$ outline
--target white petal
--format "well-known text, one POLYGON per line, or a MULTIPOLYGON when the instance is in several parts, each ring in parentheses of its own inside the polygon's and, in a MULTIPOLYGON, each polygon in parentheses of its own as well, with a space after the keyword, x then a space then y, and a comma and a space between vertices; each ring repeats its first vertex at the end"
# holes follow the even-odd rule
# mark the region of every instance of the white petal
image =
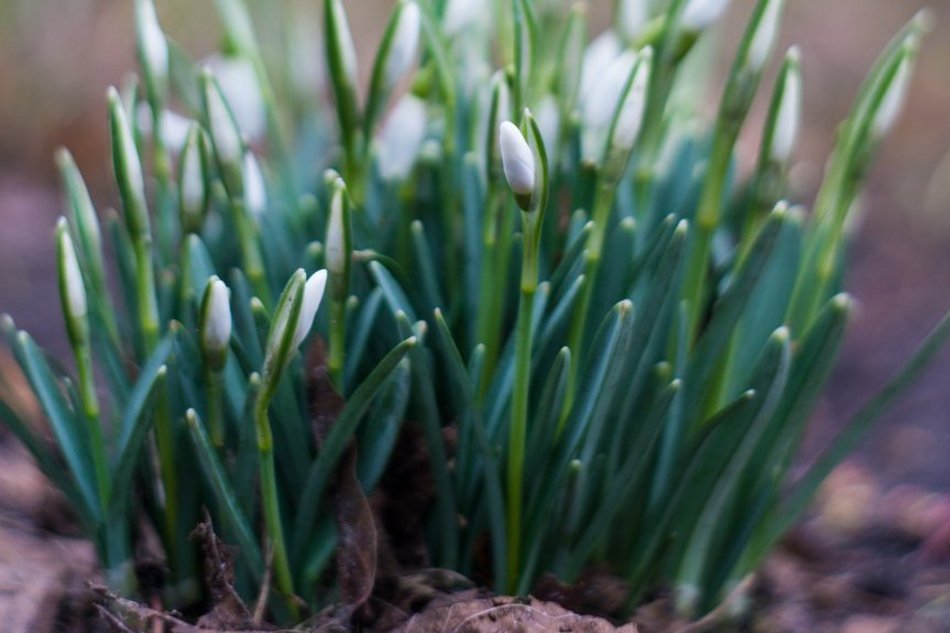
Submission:
POLYGON ((241 133, 251 139, 260 139, 266 133, 266 110, 255 70, 251 62, 242 57, 213 55, 205 59, 203 64, 211 69, 217 80, 225 99, 230 107, 241 133))
POLYGON ((617 7, 617 26, 624 37, 630 40, 634 39, 640 32, 647 21, 649 16, 648 9, 648 0, 619 0, 617 7))
POLYGON ((448 35, 452 35, 463 31, 474 23, 478 19, 479 11, 484 8, 479 0, 448 0, 443 17, 443 30, 448 35))
POLYGON ((627 49, 611 63, 600 75, 593 87, 587 92, 582 94, 582 157, 586 162, 597 163, 602 159, 611 125, 628 78, 637 60, 637 54, 627 49))
POLYGON ((306 282, 303 293, 303 299, 293 339, 292 347, 296 349, 307 335, 312 327, 314 319, 323 298, 327 279, 327 269, 321 269, 310 276, 306 282))
POLYGON ((215 276, 209 280, 210 290, 209 303, 202 333, 202 339, 206 347, 213 350, 221 350, 226 349, 230 341, 232 329, 232 316, 229 301, 229 290, 224 282, 215 276))
POLYGON ((557 144, 560 126, 560 109, 557 101, 553 95, 547 94, 540 101, 537 111, 536 119, 546 148, 549 154, 554 151, 557 144))
POLYGON ((401 9, 393 36, 392 45, 385 69, 386 84, 391 87, 402 78, 411 67, 415 59, 419 42, 421 16, 419 7, 413 2, 409 2, 401 9))
POLYGON ((66 292, 67 309, 70 318, 81 318, 87 314, 87 299, 81 273, 71 237, 66 229, 65 219, 61 219, 59 233, 61 242, 62 270, 66 292))
POLYGON ((613 143, 624 151, 632 148, 638 136, 642 125, 646 104, 646 93, 650 75, 652 56, 652 50, 648 48, 641 54, 640 61, 634 73, 629 90, 619 113, 614 134, 613 143))
POLYGON ((684 30, 697 32, 704 30, 717 20, 722 14, 729 4, 729 0, 690 0, 684 9, 681 16, 681 25, 684 30))
POLYGON ((796 68, 788 72, 777 114, 770 150, 770 157, 777 162, 788 162, 797 140, 801 120, 802 92, 801 76, 796 68))
POLYGON ((581 69, 579 92, 582 98, 587 95, 604 71, 622 52, 623 46, 620 40, 613 31, 608 30, 592 40, 585 51, 581 69))
POLYGON ((419 154, 420 147, 426 135, 426 106, 424 101, 408 93, 397 104, 381 128, 378 141, 378 165, 381 177, 388 181, 405 180, 409 175, 419 154))
POLYGON ((534 192, 535 182, 535 168, 533 152, 518 127, 509 121, 503 121, 500 127, 499 138, 501 155, 505 177, 514 193, 520 195, 529 195, 534 192))
POLYGON ((772 0, 765 8, 749 47, 747 60, 750 66, 756 70, 761 69, 773 47, 777 37, 782 14, 783 0, 772 0))
POLYGON ((246 209, 255 217, 259 219, 264 214, 268 205, 265 181, 259 164, 253 153, 249 151, 244 154, 242 173, 244 186, 244 201, 246 209))
POLYGON ((872 124, 872 131, 876 136, 881 137, 887 134, 896 122, 905 102, 911 78, 911 62, 908 56, 905 56, 890 83, 879 105, 872 124))
POLYGON ((167 42, 158 20, 154 4, 150 1, 140 3, 140 28, 139 35, 142 41, 142 48, 148 69, 160 80, 164 80, 168 74, 169 59, 167 42))
POLYGON ((345 269, 345 231, 343 214, 344 196, 344 190, 335 187, 330 206, 330 217, 327 230, 326 241, 326 252, 325 257, 328 270, 336 274, 342 274, 345 269))

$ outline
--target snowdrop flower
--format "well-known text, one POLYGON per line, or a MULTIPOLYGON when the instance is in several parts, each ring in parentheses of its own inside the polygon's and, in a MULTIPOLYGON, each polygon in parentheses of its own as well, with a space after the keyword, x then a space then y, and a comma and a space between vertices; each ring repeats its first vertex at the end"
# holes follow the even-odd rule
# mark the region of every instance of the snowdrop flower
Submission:
POLYGON ((780 102, 775 117, 775 121, 769 153, 771 159, 780 163, 786 163, 790 158, 797 140, 801 119, 802 97, 802 82, 799 63, 800 55, 797 48, 792 48, 788 54, 789 67, 786 73, 780 102))
POLYGON ((445 9, 443 17, 443 29, 447 35, 453 35, 465 31, 478 20, 479 12, 483 10, 483 4, 478 0, 448 0, 445 9))
POLYGON ((536 118, 543 142, 550 154, 557 145, 560 127, 560 109, 556 98, 550 94, 546 94, 540 101, 536 118))
POLYGON ((145 66, 146 72, 158 82, 164 82, 168 76, 169 57, 167 42, 158 20, 154 3, 149 0, 142 0, 136 3, 137 15, 136 25, 143 65, 145 66))
POLYGON ((144 178, 140 159, 126 109, 115 87, 110 87, 108 93, 110 116, 110 126, 114 147, 116 147, 113 158, 116 177, 120 184, 120 190, 127 224, 132 238, 150 235, 150 227, 145 192, 144 178))
POLYGON ((87 300, 83 279, 72 240, 70 236, 67 223, 65 217, 60 217, 57 226, 57 238, 61 296, 71 335, 79 322, 85 320, 88 311, 87 300))
POLYGON ((398 16, 385 69, 386 85, 392 86, 402 78, 414 62, 419 44, 421 17, 420 9, 416 3, 410 0, 403 5, 398 16))
POLYGON ((888 133, 895 123, 903 107, 911 80, 911 54, 904 54, 895 73, 892 78, 877 108, 871 127, 872 134, 879 139, 888 133))
POLYGON ((622 151, 628 151, 632 149, 640 131, 646 106, 646 94, 649 81, 652 63, 652 48, 647 48, 640 54, 638 63, 632 79, 630 87, 625 97, 616 121, 612 142, 614 146, 622 151))
POLYGON ((602 158, 609 129, 627 81, 637 60, 637 55, 633 51, 627 50, 617 57, 600 75, 597 81, 589 91, 582 93, 582 159, 589 163, 598 163, 602 158))
POLYGON ((648 0, 619 0, 617 5, 616 24, 619 31, 628 41, 632 40, 638 36, 648 19, 648 0))
POLYGON ((339 185, 334 187, 330 205, 330 214, 325 242, 326 246, 325 259, 328 271, 336 275, 344 274, 346 267, 346 233, 344 223, 345 188, 339 185))
POLYGON ((261 168, 255 156, 250 150, 244 153, 242 169, 244 200, 245 208, 255 218, 260 219, 266 210, 268 205, 265 181, 261 168))
POLYGON ((311 275, 307 280, 303 290, 303 300, 300 310, 292 344, 292 348, 297 348, 307 335, 312 327, 315 316, 322 301, 327 281, 327 269, 321 269, 311 275))
POLYGON ((202 350, 213 369, 220 371, 223 366, 230 342, 232 331, 232 316, 229 303, 230 292, 225 283, 216 276, 211 276, 208 281, 202 301, 200 316, 200 333, 202 350))
POLYGON ((331 0, 329 17, 333 22, 332 27, 336 33, 339 44, 338 52, 342 63, 346 81, 355 88, 358 76, 357 59, 356 51, 343 6, 341 0, 331 0))
POLYGON ((232 117, 233 110, 229 108, 230 102, 225 94, 221 81, 216 79, 212 67, 205 67, 203 74, 204 88, 209 128, 215 151, 220 162, 226 165, 238 165, 243 161, 244 145, 236 115, 232 117))
POLYGON ((582 96, 587 95, 605 71, 623 51, 623 44, 613 31, 607 30, 590 42, 584 54, 580 72, 579 91, 582 96))
POLYGON ((530 209, 530 203, 534 192, 536 180, 535 164, 533 152, 518 127, 509 121, 503 121, 500 126, 499 137, 500 150, 505 178, 515 195, 520 208, 526 211, 530 209))
POLYGON ((784 4, 783 0, 773 0, 766 5, 755 29, 747 54, 747 63, 753 71, 759 71, 764 65, 773 47, 777 37, 784 4))
MULTIPOLYGON (((193 120, 178 113, 164 109, 159 120, 161 138, 164 142, 167 149, 174 154, 179 154, 183 148, 193 120)), ((143 101, 136 108, 136 121, 140 130, 146 134, 152 134, 153 120, 151 109, 148 103, 143 101)))
POLYGON ((181 156, 179 180, 179 201, 183 219, 182 223, 186 231, 195 232, 199 229, 203 221, 208 199, 208 193, 206 185, 206 171, 205 160, 202 149, 202 131, 195 122, 188 134, 181 156))
POLYGON ((722 14, 728 6, 730 0, 689 0, 682 12, 680 22, 681 25, 684 30, 694 32, 699 32, 704 30, 715 22, 722 14))
POLYGON ((380 130, 377 146, 378 166, 381 178, 388 181, 399 181, 407 179, 417 158, 422 143, 426 134, 426 106, 424 101, 413 95, 407 93, 397 104, 380 130))
POLYGON ((235 121, 241 133, 251 139, 260 139, 266 133, 266 108, 253 64, 244 57, 226 56, 215 54, 202 60, 201 65, 209 69, 216 78, 222 94, 232 113, 235 121))

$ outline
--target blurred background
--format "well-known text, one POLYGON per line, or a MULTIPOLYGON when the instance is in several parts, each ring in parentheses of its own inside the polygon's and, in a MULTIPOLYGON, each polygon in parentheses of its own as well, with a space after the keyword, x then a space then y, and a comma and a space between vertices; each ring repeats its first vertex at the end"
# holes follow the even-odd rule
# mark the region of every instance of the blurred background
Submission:
MULTIPOLYGON (((879 388, 950 305, 950 81, 950 0, 788 0, 782 47, 797 43, 802 47, 805 72, 805 121, 794 176, 796 202, 809 202, 832 144, 836 125, 845 116, 866 69, 891 35, 917 11, 927 5, 933 10, 934 29, 926 39, 903 118, 883 148, 870 178, 846 286, 862 306, 852 325, 843 358, 814 423, 809 452, 825 444, 836 428, 879 388)), ((100 210, 117 203, 109 165, 105 102, 105 87, 118 83, 135 67, 131 0, 0 0, 0 312, 7 312, 56 355, 67 356, 56 287, 53 236, 54 219, 61 213, 61 196, 51 154, 61 144, 72 150, 100 210)), ((856 460, 890 484, 911 483, 939 490, 950 488, 950 354, 943 354, 938 365, 878 427, 856 460)), ((215 51, 220 34, 212 3, 189 0, 157 0, 159 14, 166 31, 196 59, 215 51)), ((713 88, 703 109, 712 112, 718 96, 714 91, 727 67, 753 0, 735 0, 712 36, 717 41, 708 83, 713 88)), ((366 73, 392 2, 388 0, 345 0, 360 54, 362 72, 366 73)), ((742 145, 746 163, 756 146, 764 102, 754 112, 742 145)), ((258 0, 255 10, 266 11, 281 4, 317 15, 318 1, 258 0)), ((610 0, 589 0, 594 31, 602 29, 609 17, 610 0)), ((265 47, 280 45, 261 34, 265 47)))

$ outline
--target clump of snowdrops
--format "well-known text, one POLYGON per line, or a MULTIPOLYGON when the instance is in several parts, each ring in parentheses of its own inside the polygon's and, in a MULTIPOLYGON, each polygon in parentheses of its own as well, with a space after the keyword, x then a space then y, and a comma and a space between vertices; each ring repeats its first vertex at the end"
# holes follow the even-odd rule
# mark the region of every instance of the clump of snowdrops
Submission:
POLYGON ((339 530, 330 493, 347 447, 356 446, 358 487, 371 496, 389 465, 403 425, 420 428, 436 493, 422 520, 430 563, 474 576, 502 592, 527 593, 545 572, 570 584, 595 567, 629 582, 631 606, 650 589, 669 587, 684 615, 702 615, 739 585, 801 514, 820 482, 949 334, 941 323, 910 363, 798 481, 787 478, 811 410, 836 360, 852 301, 841 289, 849 238, 848 221, 875 150, 900 113, 923 28, 919 16, 899 32, 874 64, 839 135, 812 210, 783 199, 801 123, 802 71, 798 50, 775 51, 784 0, 760 0, 751 11, 713 120, 703 118, 693 50, 727 5, 716 0, 618 1, 610 29, 592 38, 584 6, 545 1, 401 0, 394 6, 374 60, 356 52, 341 0, 323 0, 322 33, 269 7, 261 22, 285 30, 288 53, 265 56, 242 0, 217 0, 226 38, 220 55, 195 65, 163 32, 151 0, 136 0, 140 79, 108 94, 114 172, 121 200, 121 213, 96 209, 68 152, 58 154, 68 211, 56 228, 62 307, 77 371, 68 374, 7 317, 2 327, 50 425, 52 444, 9 403, 0 412, 73 505, 113 587, 135 596, 134 553, 147 534, 156 534, 168 567, 163 604, 180 607, 199 596, 200 558, 188 536, 206 507, 224 539, 237 548, 237 589, 249 600, 272 581, 272 615, 289 621, 340 596, 333 560, 339 530), (325 345, 324 369, 330 388, 306 395, 304 351, 325 345), (744 131, 761 136, 757 157, 747 174, 735 169, 736 140, 744 131), (769 102, 763 130, 746 130, 746 115, 757 97, 769 102), (303 54, 322 46, 325 82, 311 81, 303 54), (314 438, 311 408, 333 415, 325 437, 314 438), (761 85, 769 63, 781 65, 774 85, 761 85), (368 86, 360 87, 358 66, 372 63, 368 86), (103 234, 111 243, 112 260, 103 257, 103 234))

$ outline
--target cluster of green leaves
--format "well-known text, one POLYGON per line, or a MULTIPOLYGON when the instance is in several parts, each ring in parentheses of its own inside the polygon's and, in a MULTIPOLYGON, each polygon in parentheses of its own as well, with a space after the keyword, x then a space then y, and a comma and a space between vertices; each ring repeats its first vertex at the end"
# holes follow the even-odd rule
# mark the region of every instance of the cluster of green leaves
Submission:
POLYGON ((401 0, 394 10, 376 57, 366 100, 358 96, 355 52, 341 0, 324 0, 323 38, 330 100, 301 100, 289 60, 266 63, 241 0, 219 0, 229 64, 240 64, 246 81, 234 90, 196 66, 161 32, 150 0, 137 0, 141 84, 109 96, 114 165, 123 214, 104 214, 120 293, 108 294, 98 215, 68 154, 60 155, 69 219, 60 226, 63 303, 80 377, 75 382, 7 318, 3 330, 50 423, 56 446, 48 446, 11 405, 0 403, 0 414, 73 503, 115 586, 133 593, 132 554, 146 521, 158 532, 169 566, 168 605, 195 600, 199 559, 187 536, 207 506, 227 541, 238 546, 238 589, 253 597, 272 555, 278 619, 298 616, 298 595, 313 608, 338 594, 330 569, 338 535, 328 491, 348 445, 357 446, 357 480, 368 495, 380 483, 404 420, 420 426, 437 490, 424 522, 431 562, 489 581, 499 590, 526 593, 544 572, 571 583, 593 566, 629 580, 632 603, 651 587, 672 586, 688 615, 708 610, 750 573, 803 510, 820 482, 949 334, 943 322, 906 368, 799 482, 784 487, 809 414, 835 362, 851 301, 840 292, 848 236, 845 225, 871 157, 899 108, 922 27, 917 19, 896 36, 872 69, 841 132, 813 214, 780 201, 796 134, 800 83, 797 53, 789 52, 775 85, 756 169, 741 181, 733 167, 734 150, 775 41, 783 2, 759 0, 752 13, 712 126, 703 126, 681 92, 694 45, 714 17, 704 0, 660 2, 648 14, 621 0, 612 29, 590 42, 584 9, 515 0, 481 11, 465 0, 401 0), (323 438, 314 438, 300 355, 315 307, 304 272, 324 267, 327 299, 313 327, 328 343, 327 372, 344 403, 323 438), (518 190, 499 147, 499 126, 506 119, 523 123, 535 171, 528 194, 518 190), (246 100, 261 107, 261 137, 241 127, 246 100), (173 143, 172 107, 191 120, 183 146, 173 143), (230 290, 226 331, 213 304, 222 279, 230 290), (70 284, 72 240, 89 309, 70 284), (391 100, 408 86, 387 120, 391 100))

